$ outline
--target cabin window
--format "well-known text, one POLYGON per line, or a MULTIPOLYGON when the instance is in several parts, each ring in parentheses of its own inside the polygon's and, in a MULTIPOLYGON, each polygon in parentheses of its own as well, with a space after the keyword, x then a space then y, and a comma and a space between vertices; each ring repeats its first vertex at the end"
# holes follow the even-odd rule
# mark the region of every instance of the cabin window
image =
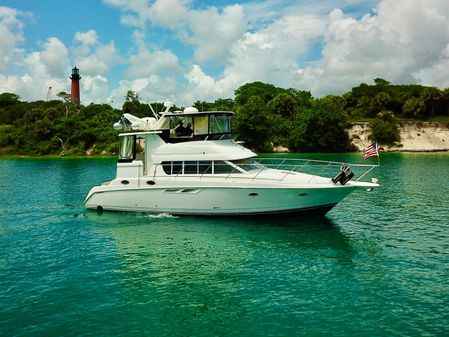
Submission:
POLYGON ((201 174, 212 174, 212 161, 200 161, 199 164, 198 169, 198 173, 201 174))
POLYGON ((214 164, 214 174, 228 174, 233 172, 236 171, 233 167, 227 164, 226 162, 222 161, 215 161, 214 164))
MULTIPOLYGON (((208 161, 175 161, 171 162, 167 161, 161 163, 163 170, 167 175, 194 174, 220 174, 241 173, 241 171, 224 161, 214 161, 216 162, 208 161)), ((253 164, 254 168, 260 168, 254 165, 253 164)))
POLYGON ((173 161, 172 164, 172 174, 175 175, 182 174, 183 166, 183 162, 181 161, 173 161))
POLYGON ((184 174, 197 174, 198 172, 198 162, 196 161, 187 161, 185 162, 184 163, 184 174))
POLYGON ((163 170, 167 175, 190 174, 212 174, 212 161, 184 161, 186 162, 179 161, 171 162, 167 161, 161 163, 163 170))
POLYGON ((169 175, 171 174, 172 163, 170 162, 162 162, 162 167, 165 173, 169 175))
POLYGON ((219 133, 220 134, 225 133, 229 133, 230 131, 230 119, 228 115, 223 114, 219 115, 210 115, 209 126, 209 133, 211 134, 215 134, 219 133))
POLYGON ((134 160, 136 155, 135 151, 136 145, 136 139, 135 135, 130 135, 132 136, 124 136, 120 137, 119 158, 119 162, 130 162, 134 160))

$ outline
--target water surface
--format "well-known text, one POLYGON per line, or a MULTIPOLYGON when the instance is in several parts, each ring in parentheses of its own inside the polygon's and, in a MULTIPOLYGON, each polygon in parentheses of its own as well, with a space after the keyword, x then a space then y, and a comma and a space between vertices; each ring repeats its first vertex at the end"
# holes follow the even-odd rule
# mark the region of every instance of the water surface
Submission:
MULTIPOLYGON (((82 209, 82 202, 90 187, 114 176, 115 160, 109 159, 0 159, 0 336, 275 336, 449 336, 449 204, 448 200, 449 154, 382 154, 380 167, 375 173, 382 187, 370 193, 359 191, 352 194, 324 217, 297 216, 293 217, 245 219, 209 218, 105 212, 100 214, 82 209)), ((359 161, 360 155, 331 155, 329 159, 359 161)), ((324 155, 311 155, 318 160, 324 155)))

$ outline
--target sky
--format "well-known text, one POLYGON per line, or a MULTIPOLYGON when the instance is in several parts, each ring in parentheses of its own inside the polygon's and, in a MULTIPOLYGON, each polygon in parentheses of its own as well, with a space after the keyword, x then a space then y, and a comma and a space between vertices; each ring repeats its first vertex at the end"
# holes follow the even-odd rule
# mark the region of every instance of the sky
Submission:
POLYGON ((142 102, 171 101, 180 106, 188 106, 199 100, 212 101, 219 98, 233 98, 235 89, 246 83, 260 81, 282 87, 311 91, 312 96, 339 95, 362 83, 373 83, 374 78, 380 77, 396 84, 419 84, 449 88, 449 0, 259 0, 254 1, 210 0, 91 0, 63 1, 1 0, 0 5, 0 92, 11 92, 19 95, 24 101, 45 100, 50 86, 52 99, 61 91, 70 92, 70 75, 73 65, 80 69, 81 102, 85 104, 94 103, 108 103, 120 108, 128 90, 137 91, 142 102))

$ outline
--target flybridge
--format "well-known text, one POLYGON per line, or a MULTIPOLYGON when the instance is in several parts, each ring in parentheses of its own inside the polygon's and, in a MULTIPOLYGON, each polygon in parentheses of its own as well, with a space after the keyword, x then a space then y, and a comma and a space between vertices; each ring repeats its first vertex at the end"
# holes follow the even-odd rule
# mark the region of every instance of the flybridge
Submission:
POLYGON ((160 136, 165 143, 176 143, 189 141, 208 140, 219 140, 231 138, 231 120, 233 113, 229 111, 213 111, 199 112, 195 107, 190 107, 178 112, 171 112, 170 109, 173 105, 171 102, 164 103, 165 109, 161 112, 161 116, 139 118, 127 113, 123 114, 120 121, 114 124, 114 128, 125 132, 142 131, 160 131, 160 136))

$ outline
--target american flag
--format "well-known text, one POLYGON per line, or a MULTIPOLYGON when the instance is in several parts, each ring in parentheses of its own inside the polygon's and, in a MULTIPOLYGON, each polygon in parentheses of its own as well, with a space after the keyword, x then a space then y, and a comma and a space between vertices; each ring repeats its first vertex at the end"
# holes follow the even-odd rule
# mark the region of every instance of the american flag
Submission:
POLYGON ((378 157, 378 148, 377 143, 373 143, 366 149, 365 150, 364 155, 364 159, 367 160, 369 158, 374 157, 378 157))

